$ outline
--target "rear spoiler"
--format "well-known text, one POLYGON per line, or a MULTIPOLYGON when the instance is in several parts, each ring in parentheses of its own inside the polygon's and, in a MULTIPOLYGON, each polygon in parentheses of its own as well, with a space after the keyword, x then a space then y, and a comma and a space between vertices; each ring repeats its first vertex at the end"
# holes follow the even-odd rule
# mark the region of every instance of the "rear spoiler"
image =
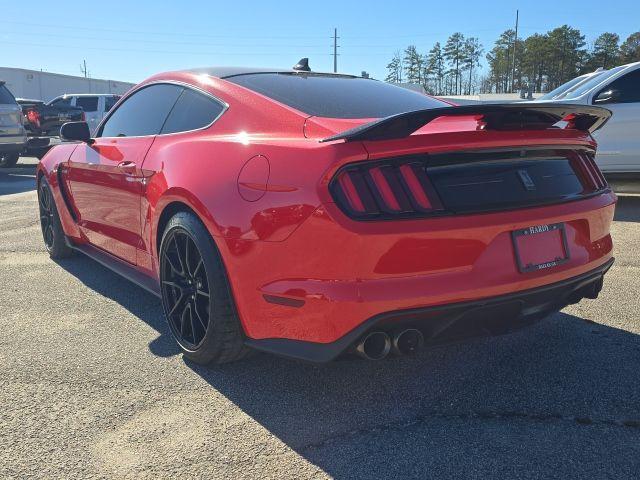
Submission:
POLYGON ((320 140, 321 143, 338 140, 353 141, 369 141, 399 139, 407 137, 432 121, 441 117, 466 116, 477 116, 482 130, 535 130, 551 128, 560 121, 568 122, 564 128, 572 128, 582 131, 592 133, 604 125, 611 116, 611 111, 600 107, 570 104, 559 104, 510 103, 506 104, 487 104, 456 106, 405 112, 380 119, 320 140))

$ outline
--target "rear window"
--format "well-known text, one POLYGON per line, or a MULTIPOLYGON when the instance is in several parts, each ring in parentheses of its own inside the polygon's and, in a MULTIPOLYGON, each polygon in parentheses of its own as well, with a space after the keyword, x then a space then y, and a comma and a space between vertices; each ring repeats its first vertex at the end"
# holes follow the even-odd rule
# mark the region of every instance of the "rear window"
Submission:
POLYGON ((14 104, 16 103, 14 98, 10 91, 4 85, 0 85, 0 104, 14 104))
POLYGON ((444 107, 448 104, 419 93, 383 82, 355 77, 319 74, 281 73, 239 75, 226 78, 225 80, 238 84, 310 115, 335 118, 379 118, 409 111, 444 107))
POLYGON ((81 107, 84 112, 96 112, 98 109, 98 97, 76 97, 76 107, 81 107))

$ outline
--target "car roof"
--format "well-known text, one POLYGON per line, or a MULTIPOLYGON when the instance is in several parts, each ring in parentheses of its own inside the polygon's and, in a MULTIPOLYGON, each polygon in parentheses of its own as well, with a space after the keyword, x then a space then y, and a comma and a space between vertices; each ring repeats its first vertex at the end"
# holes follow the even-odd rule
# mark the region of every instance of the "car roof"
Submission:
POLYGON ((44 101, 36 99, 22 98, 18 97, 20 98, 16 98, 17 103, 18 102, 29 103, 44 103, 44 101))
POLYGON ((278 73, 288 73, 324 75, 340 77, 350 77, 357 78, 353 75, 335 73, 308 71, 304 71, 291 69, 273 68, 239 67, 212 66, 214 67, 204 67, 184 70, 180 72, 202 75, 202 74, 223 79, 240 75, 278 73))
POLYGON ((67 93, 55 98, 59 98, 63 97, 65 98, 72 97, 105 97, 116 96, 120 96, 119 94, 105 93, 88 93, 78 94, 67 93))

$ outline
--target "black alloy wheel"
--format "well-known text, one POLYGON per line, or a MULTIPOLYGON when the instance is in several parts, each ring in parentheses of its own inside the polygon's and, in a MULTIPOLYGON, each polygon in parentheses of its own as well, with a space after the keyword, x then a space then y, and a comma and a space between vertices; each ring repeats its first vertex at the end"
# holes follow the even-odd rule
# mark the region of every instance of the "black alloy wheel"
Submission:
POLYGON ((209 281, 202 256, 195 242, 186 230, 175 228, 169 232, 169 237, 163 240, 166 244, 161 256, 161 285, 168 323, 177 341, 187 350, 194 350, 204 341, 209 325, 211 304, 209 289, 209 281))
POLYGON ((46 246, 48 250, 53 249, 55 237, 54 228, 54 224, 55 220, 54 215, 53 199, 48 185, 46 182, 42 181, 39 186, 38 198, 39 204, 40 220, 43 237, 46 246))

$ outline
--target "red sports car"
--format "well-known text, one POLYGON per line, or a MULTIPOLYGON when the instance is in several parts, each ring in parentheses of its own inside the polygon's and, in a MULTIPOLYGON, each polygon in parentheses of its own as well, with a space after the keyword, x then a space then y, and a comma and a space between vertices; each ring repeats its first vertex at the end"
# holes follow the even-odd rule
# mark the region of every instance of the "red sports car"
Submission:
POLYGON ((457 106, 383 82, 346 75, 310 72, 304 62, 291 69, 211 68, 159 74, 144 81, 122 98, 91 136, 86 122, 65 123, 60 133, 67 142, 52 149, 38 165, 37 178, 42 230, 48 253, 56 259, 80 251, 160 297, 172 333, 187 357, 198 363, 220 363, 239 359, 251 348, 312 361, 328 361, 350 351, 371 359, 415 351, 418 346, 516 330, 583 298, 596 298, 613 259, 610 229, 616 199, 594 162, 595 142, 590 134, 606 122, 611 112, 598 107, 544 104, 493 104, 457 106))

